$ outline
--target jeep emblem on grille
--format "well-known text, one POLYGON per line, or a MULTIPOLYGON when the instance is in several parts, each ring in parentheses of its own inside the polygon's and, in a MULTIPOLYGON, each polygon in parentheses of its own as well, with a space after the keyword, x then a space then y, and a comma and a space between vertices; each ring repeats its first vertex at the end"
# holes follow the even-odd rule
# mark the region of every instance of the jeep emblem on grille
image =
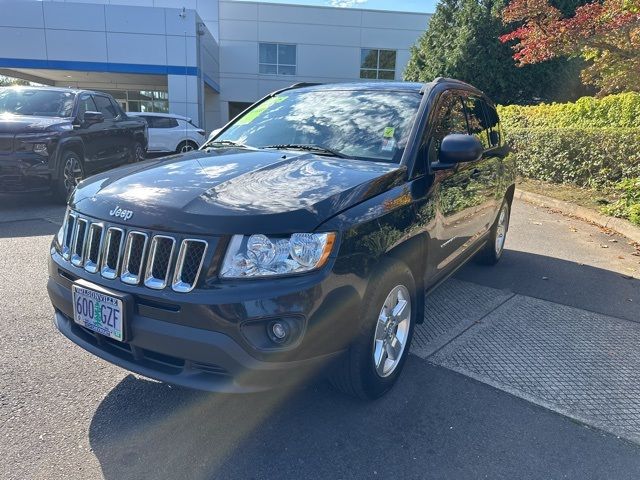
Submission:
POLYGON ((109 212, 109 216, 117 217, 121 218, 126 221, 130 219, 133 215, 133 212, 130 210, 126 210, 122 209, 118 206, 117 205, 114 209, 109 212))

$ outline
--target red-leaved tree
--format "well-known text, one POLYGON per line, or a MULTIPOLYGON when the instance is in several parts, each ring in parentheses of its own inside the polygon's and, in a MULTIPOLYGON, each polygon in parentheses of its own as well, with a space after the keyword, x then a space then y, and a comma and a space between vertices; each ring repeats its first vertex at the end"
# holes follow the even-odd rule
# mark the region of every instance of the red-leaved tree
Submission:
POLYGON ((548 0, 513 0, 503 11, 503 20, 505 24, 518 22, 519 26, 512 32, 500 37, 501 42, 518 42, 513 45, 515 53, 513 57, 519 65, 538 63, 552 58, 582 56, 590 65, 582 72, 583 81, 598 87, 600 95, 627 90, 640 91, 640 0, 602 0, 589 3, 578 8, 573 16, 564 18, 561 12, 550 4, 548 0))

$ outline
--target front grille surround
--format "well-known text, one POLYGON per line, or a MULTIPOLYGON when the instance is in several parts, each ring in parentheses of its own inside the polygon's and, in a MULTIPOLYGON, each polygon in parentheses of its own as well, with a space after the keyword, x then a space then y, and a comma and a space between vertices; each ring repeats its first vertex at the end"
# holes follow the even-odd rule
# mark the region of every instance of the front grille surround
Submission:
POLYGON ((63 223, 63 237, 60 253, 63 259, 76 267, 109 280, 122 282, 128 285, 141 286, 155 290, 170 288, 179 293, 186 293, 194 290, 198 283, 207 257, 209 240, 188 237, 167 233, 147 231, 92 219, 69 209, 63 223))
POLYGON ((174 274, 172 285, 172 289, 177 292, 186 293, 192 291, 195 287, 200 276, 207 250, 208 245, 206 241, 197 239, 188 238, 182 241, 178 255, 177 264, 174 274), (191 253, 191 248, 202 248, 200 259, 197 265, 191 266, 188 270, 194 270, 195 274, 187 272, 187 262, 191 253))
POLYGON ((173 257, 176 243, 174 238, 164 235, 155 235, 152 240, 150 246, 146 270, 144 283, 147 287, 158 290, 164 289, 168 284, 173 257), (165 253, 168 247, 169 253, 165 253))
POLYGON ((69 212, 65 218, 64 225, 64 230, 62 249, 62 255, 65 260, 69 260, 71 255, 71 251, 73 240, 73 235, 76 221, 78 217, 74 212, 69 212))
POLYGON ((127 236, 124 252, 122 267, 122 272, 120 277, 123 282, 128 284, 135 285, 139 284, 143 272, 145 256, 149 237, 146 233, 138 231, 130 231, 127 236))
POLYGON ((97 273, 100 267, 100 263, 103 247, 103 242, 105 234, 105 229, 103 223, 92 223, 89 228, 87 239, 85 264, 84 267, 87 272, 92 273, 97 273))
POLYGON ((71 263, 78 267, 83 267, 85 255, 85 249, 89 223, 86 219, 78 218, 75 223, 71 253, 71 263))
POLYGON ((124 230, 116 227, 110 227, 107 231, 104 243, 100 270, 102 277, 109 279, 114 279, 118 277, 122 256, 125 234, 124 230))

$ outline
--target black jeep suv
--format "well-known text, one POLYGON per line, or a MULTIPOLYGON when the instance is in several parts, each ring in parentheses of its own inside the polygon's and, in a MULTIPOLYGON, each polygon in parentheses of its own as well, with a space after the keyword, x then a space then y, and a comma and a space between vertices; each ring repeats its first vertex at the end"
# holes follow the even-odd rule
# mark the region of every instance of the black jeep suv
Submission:
POLYGON ((110 95, 98 92, 48 87, 9 87, 0 89, 0 193, 19 193, 53 189, 56 195, 66 201, 78 182, 87 176, 129 162, 134 162, 143 159, 147 146, 147 136, 146 123, 141 119, 127 116, 110 95))
POLYGON ((424 297, 473 256, 487 264, 498 262, 503 252, 514 191, 514 166, 507 153, 495 107, 481 91, 459 81, 440 79, 428 84, 380 83, 330 85, 298 85, 269 95, 232 121, 199 151, 124 167, 82 182, 70 200, 64 223, 51 245, 48 290, 55 309, 55 325, 69 339, 103 359, 149 377, 194 388, 226 392, 257 391, 306 379, 323 368, 339 389, 367 399, 380 396, 393 386, 407 357, 415 325, 424 320, 424 297))

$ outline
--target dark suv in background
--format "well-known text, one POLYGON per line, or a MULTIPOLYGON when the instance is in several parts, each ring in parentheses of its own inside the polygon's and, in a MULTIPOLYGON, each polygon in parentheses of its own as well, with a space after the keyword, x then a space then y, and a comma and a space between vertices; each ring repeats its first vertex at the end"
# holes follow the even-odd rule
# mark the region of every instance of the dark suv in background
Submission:
POLYGON ((147 145, 147 128, 144 120, 128 116, 111 96, 101 92, 49 87, 10 87, 0 89, 0 193, 21 193, 53 189, 55 195, 65 201, 79 182, 87 176, 125 163, 138 161, 144 158, 147 145))

